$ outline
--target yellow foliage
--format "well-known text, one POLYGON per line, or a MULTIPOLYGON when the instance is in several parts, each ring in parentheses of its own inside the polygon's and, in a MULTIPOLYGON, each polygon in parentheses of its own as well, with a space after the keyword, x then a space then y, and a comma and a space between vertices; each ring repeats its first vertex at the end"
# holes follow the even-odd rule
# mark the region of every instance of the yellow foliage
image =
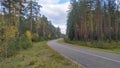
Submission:
POLYGON ((51 38, 51 34, 49 34, 48 37, 51 38))
POLYGON ((40 36, 36 33, 35 32, 32 36, 38 37, 40 36))
POLYGON ((32 41, 36 42, 39 41, 39 35, 36 33, 35 32, 32 36, 32 41))
POLYGON ((30 41, 32 37, 32 36, 30 31, 26 31, 26 36, 27 36, 30 41))
POLYGON ((6 27, 5 33, 4 37, 5 35, 5 38, 15 38, 18 32, 18 31, 17 27, 13 26, 8 26, 10 27, 6 27))

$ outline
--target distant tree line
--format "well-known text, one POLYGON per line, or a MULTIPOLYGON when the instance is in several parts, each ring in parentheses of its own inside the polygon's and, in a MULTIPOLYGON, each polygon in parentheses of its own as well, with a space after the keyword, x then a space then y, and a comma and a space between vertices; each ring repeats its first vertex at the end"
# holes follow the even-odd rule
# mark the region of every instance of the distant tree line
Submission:
POLYGON ((120 1, 118 0, 71 0, 70 3, 71 4, 69 8, 68 14, 67 27, 67 36, 69 40, 74 40, 91 41, 95 40, 100 41, 106 41, 111 42, 112 40, 119 41, 120 39, 120 1))

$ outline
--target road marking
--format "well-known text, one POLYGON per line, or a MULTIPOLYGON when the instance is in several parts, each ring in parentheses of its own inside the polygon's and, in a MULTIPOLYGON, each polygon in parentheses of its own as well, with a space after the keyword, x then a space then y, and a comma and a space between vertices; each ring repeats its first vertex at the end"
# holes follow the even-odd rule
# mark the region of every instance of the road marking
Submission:
POLYGON ((90 54, 86 52, 82 52, 79 50, 74 49, 69 47, 64 46, 58 43, 56 43, 62 47, 70 49, 81 53, 93 56, 101 58, 107 60, 115 62, 120 63, 120 61, 116 60, 106 57, 93 54, 90 54))

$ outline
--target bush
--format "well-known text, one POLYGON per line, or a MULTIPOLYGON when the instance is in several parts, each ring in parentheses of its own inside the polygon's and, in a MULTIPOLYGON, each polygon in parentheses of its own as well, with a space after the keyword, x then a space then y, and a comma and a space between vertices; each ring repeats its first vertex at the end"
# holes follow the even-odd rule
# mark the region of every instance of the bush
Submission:
POLYGON ((39 35, 35 33, 32 35, 32 41, 35 42, 39 42, 40 40, 39 35))
POLYGON ((42 37, 39 37, 39 35, 35 33, 32 35, 32 41, 35 42, 46 41, 50 39, 46 36, 42 37))
POLYGON ((20 48, 19 41, 16 39, 14 39, 10 41, 8 46, 7 49, 7 55, 8 57, 13 55, 14 54, 19 50, 20 50, 20 48))
POLYGON ((26 35, 29 40, 33 39, 32 38, 32 35, 30 31, 26 31, 26 35))
POLYGON ((5 56, 9 57, 13 55, 18 51, 22 49, 26 49, 32 46, 32 43, 30 39, 27 39, 29 38, 25 35, 23 35, 23 37, 22 35, 20 39, 11 39, 3 42, 5 43, 1 44, 3 45, 2 49, 3 48, 1 52, 0 53, 1 54, 0 57, 7 57, 5 56))
POLYGON ((27 48, 32 46, 32 43, 29 37, 25 35, 23 35, 20 40, 19 43, 19 44, 21 47, 21 49, 27 49, 27 48))
POLYGON ((48 39, 48 37, 47 37, 43 36, 45 37, 40 37, 40 40, 43 41, 47 41, 48 39))
POLYGON ((12 40, 8 40, 4 41, 4 42, 1 47, 2 48, 2 52, 0 53, 1 55, 1 57, 8 57, 13 55, 14 54, 20 49, 18 40, 16 39, 10 39, 12 40))
POLYGON ((17 28, 18 27, 12 26, 8 27, 5 29, 5 33, 4 36, 8 38, 8 39, 11 38, 15 38, 18 31, 17 28))

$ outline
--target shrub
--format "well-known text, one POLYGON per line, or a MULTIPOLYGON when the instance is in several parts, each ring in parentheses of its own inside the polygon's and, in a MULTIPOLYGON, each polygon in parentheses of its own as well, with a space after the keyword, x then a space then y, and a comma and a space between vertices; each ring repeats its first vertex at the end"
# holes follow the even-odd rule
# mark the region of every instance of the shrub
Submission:
POLYGON ((45 37, 40 37, 40 41, 45 41, 49 40, 47 36, 43 36, 45 37))
POLYGON ((8 57, 13 55, 14 54, 20 49, 19 44, 17 39, 12 39, 8 40, 4 41, 4 42, 1 47, 2 48, 2 52, 0 53, 1 55, 1 57, 8 57))
POLYGON ((21 36, 22 37, 18 40, 19 39, 15 39, 7 40, 6 43, 5 41, 3 45, 5 46, 1 48, 3 48, 2 53, 0 53, 1 55, 1 57, 7 57, 5 56, 9 57, 13 55, 18 51, 22 49, 26 49, 32 46, 32 43, 30 39, 27 39, 29 38, 25 35, 21 36))
POLYGON ((15 38, 17 30, 15 29, 17 28, 11 27, 10 28, 9 32, 6 32, 5 36, 8 38, 5 38, 3 42, 1 43, 0 48, 0 57, 9 57, 13 55, 18 51, 21 49, 26 49, 32 46, 31 35, 30 31, 27 31, 25 35, 22 35, 19 39, 15 38), (10 34, 10 35, 9 36, 9 34, 10 34))
POLYGON ((7 38, 15 38, 18 31, 17 28, 18 27, 12 26, 8 27, 5 29, 5 33, 4 36, 7 38))
POLYGON ((28 36, 24 35, 23 35, 20 40, 19 42, 19 46, 20 45, 22 49, 27 49, 27 48, 32 46, 32 43, 29 36, 29 39, 28 36))
POLYGON ((19 41, 16 39, 14 39, 10 41, 8 46, 7 49, 7 55, 8 57, 13 55, 14 54, 19 50, 20 50, 20 48, 19 41))
POLYGON ((26 35, 29 40, 33 39, 32 38, 32 35, 30 31, 26 31, 26 35))
POLYGON ((35 42, 39 42, 40 40, 39 35, 35 33, 32 35, 32 41, 35 42))

